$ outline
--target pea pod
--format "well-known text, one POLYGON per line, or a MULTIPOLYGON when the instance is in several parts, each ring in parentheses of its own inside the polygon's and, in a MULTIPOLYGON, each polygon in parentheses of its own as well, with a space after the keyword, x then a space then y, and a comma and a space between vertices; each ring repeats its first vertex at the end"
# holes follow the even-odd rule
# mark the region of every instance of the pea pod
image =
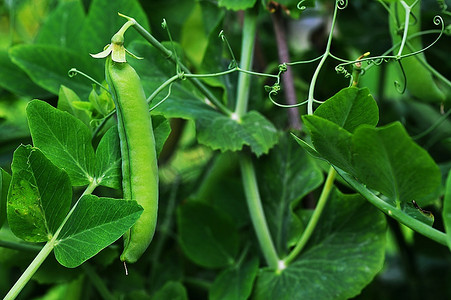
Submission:
MULTIPOLYGON (((413 96, 424 102, 443 102, 445 99, 445 95, 438 87, 430 71, 419 60, 426 61, 424 54, 420 52, 417 57, 411 56, 402 59, 402 64, 405 72, 407 83, 407 91, 413 96)), ((395 44, 401 41, 402 35, 398 33, 399 25, 404 21, 406 13, 399 1, 395 1, 390 7, 392 15, 389 20, 390 30, 393 42, 395 44)), ((421 14, 421 0, 412 8, 411 13, 416 17, 416 21, 412 21, 412 16, 410 19, 412 24, 405 24, 405 26, 409 26, 408 35, 412 35, 421 31, 420 12, 421 14)), ((422 42, 420 37, 413 39, 409 42, 413 49, 406 47, 402 54, 406 54, 413 51, 417 51, 423 48, 422 42)), ((403 0, 408 5, 412 5, 416 0, 403 0)))
POLYGON ((137 201, 144 209, 142 214, 134 225, 124 236, 124 249, 120 260, 130 263, 136 262, 146 250, 152 239, 156 228, 158 204, 158 174, 156 150, 150 115, 143 88, 139 77, 135 70, 125 61, 125 51, 123 45, 124 26, 112 39, 112 44, 104 51, 93 57, 106 57, 105 73, 108 85, 116 106, 122 161, 122 186, 124 199, 131 201, 137 201))

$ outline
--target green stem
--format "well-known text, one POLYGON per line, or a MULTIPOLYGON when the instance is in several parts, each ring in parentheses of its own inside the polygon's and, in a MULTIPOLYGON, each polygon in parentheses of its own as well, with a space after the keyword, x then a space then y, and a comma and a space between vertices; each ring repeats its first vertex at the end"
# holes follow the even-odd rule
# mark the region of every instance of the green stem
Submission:
POLYGON ((57 242, 57 239, 63 227, 73 212, 79 201, 84 195, 89 194, 97 187, 97 182, 94 181, 89 185, 72 208, 59 227, 53 236, 50 241, 48 241, 34 259, 21 276, 13 286, 3 300, 15 299, 34 274, 52 251, 57 242))
POLYGON ((249 156, 243 155, 240 159, 240 164, 243 184, 245 192, 248 207, 252 223, 258 239, 262 252, 269 267, 276 270, 280 268, 279 264, 279 260, 266 220, 262 205, 257 183, 255 171, 253 164, 249 156))
MULTIPOLYGON (((251 9, 246 10, 244 19, 241 52, 241 56, 240 69, 245 70, 250 70, 252 66, 253 58, 253 52, 255 40, 256 27, 257 23, 257 16, 255 12, 251 9)), ((250 86, 250 82, 251 76, 243 72, 240 72, 238 79, 237 96, 237 100, 235 108, 235 114, 238 120, 245 114, 247 110, 250 86)))
POLYGON ((352 187, 364 197, 371 203, 383 212, 391 217, 415 231, 443 245, 447 246, 447 238, 446 234, 418 220, 413 218, 402 211, 394 207, 388 203, 378 197, 369 190, 350 175, 341 170, 336 169, 337 173, 352 187))
POLYGON ((400 47, 398 52, 396 56, 399 57, 401 57, 405 44, 407 40, 409 23, 411 8, 411 7, 401 0, 400 2, 403 7, 404 7, 405 11, 404 30, 402 39, 400 47))
POLYGON ((42 250, 42 247, 34 244, 29 243, 17 242, 8 241, 0 240, 0 247, 12 249, 22 251, 28 251, 37 252, 42 250))
POLYGON ((317 79, 317 78, 322 67, 327 58, 330 54, 330 50, 332 41, 333 34, 335 26, 337 13, 338 9, 338 4, 336 0, 331 27, 327 42, 326 49, 314 73, 310 84, 308 96, 307 110, 307 114, 312 115, 313 113, 314 92, 317 79))
MULTIPOLYGON (((174 54, 157 40, 144 28, 135 20, 133 18, 119 14, 126 18, 134 23, 134 27, 139 34, 145 39, 154 47, 159 51, 168 59, 175 64, 179 63, 180 68, 183 73, 187 74, 191 74, 188 68, 180 62, 178 62, 174 54)), ((228 115, 230 115, 233 113, 201 82, 198 78, 190 77, 191 82, 195 85, 198 90, 208 98, 219 110, 228 115)))
POLYGON ((23 288, 42 264, 50 253, 51 253, 55 245, 55 241, 56 241, 55 237, 45 244, 45 245, 34 259, 21 276, 7 294, 3 300, 8 300, 15 299, 23 288))
POLYGON ((321 215, 325 207, 331 191, 332 191, 334 180, 336 176, 336 171, 331 167, 330 167, 326 181, 319 199, 315 209, 300 239, 297 243, 295 247, 291 252, 284 260, 285 264, 287 265, 293 261, 300 253, 307 243, 317 225, 321 215))

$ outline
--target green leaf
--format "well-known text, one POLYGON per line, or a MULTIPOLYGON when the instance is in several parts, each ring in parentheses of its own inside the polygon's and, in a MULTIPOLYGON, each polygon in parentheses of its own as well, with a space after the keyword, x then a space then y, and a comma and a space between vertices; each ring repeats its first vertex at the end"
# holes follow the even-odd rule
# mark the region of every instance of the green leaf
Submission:
POLYGON ((5 89, 17 95, 44 98, 52 95, 47 91, 35 84, 25 72, 15 64, 11 60, 7 51, 0 51, 0 65, 2 66, 0 69, 0 86, 5 89))
POLYGON ((264 269, 260 271, 255 290, 255 300, 266 299, 314 299, 318 300, 347 299, 354 297, 366 286, 383 267, 385 251, 386 222, 384 216, 375 208, 359 195, 345 195, 336 190, 332 194, 327 206, 306 248, 294 262, 278 273, 269 269, 264 269))
POLYGON ((66 112, 61 111, 42 101, 34 100, 28 104, 27 111, 29 125, 34 145, 40 149, 53 163, 67 172, 74 186, 79 186, 89 184, 94 176, 93 171, 95 160, 94 151, 91 144, 91 133, 89 129, 83 122, 66 112))
POLYGON ((258 180, 268 224, 272 234, 277 251, 279 255, 286 254, 289 246, 299 238, 299 221, 293 211, 303 197, 316 188, 323 182, 322 170, 316 165, 311 157, 303 151, 299 151, 299 148, 295 142, 287 136, 282 136, 276 147, 273 148, 269 155, 263 158, 257 168, 258 180))
POLYGON ((151 299, 156 300, 188 300, 188 295, 186 289, 181 282, 170 281, 166 283, 165 284, 165 285, 155 293, 151 299))
POLYGON ((451 171, 449 171, 447 179, 445 189, 445 194, 443 208, 443 212, 442 212, 444 224, 446 230, 448 247, 449 247, 451 251, 451 171))
POLYGON ((302 118, 305 125, 310 132, 313 144, 317 152, 319 152, 321 156, 332 164, 352 174, 354 173, 351 158, 352 160, 351 146, 352 134, 347 131, 336 124, 330 121, 314 115, 304 115, 302 118))
POLYGON ((255 279, 258 272, 258 259, 253 259, 238 266, 233 266, 223 271, 217 276, 210 289, 209 296, 209 300, 220 300, 224 299, 231 300, 244 300, 248 299, 252 291, 255 279))
POLYGON ((167 119, 160 115, 152 115, 152 126, 154 133, 156 148, 157 157, 160 154, 163 147, 171 132, 170 122, 167 119))
POLYGON ((315 148, 313 148, 310 144, 298 137, 293 133, 291 133, 291 135, 298 144, 309 154, 313 157, 316 158, 323 159, 323 157, 317 152, 315 148))
POLYGON ((80 0, 73 1, 60 1, 57 7, 47 18, 45 22, 40 29, 36 38, 35 43, 42 44, 51 44, 67 48, 76 49, 80 49, 83 43, 80 43, 79 36, 85 17, 83 6, 80 0))
POLYGON ((21 145, 14 153, 12 168, 12 175, 11 184, 8 195, 7 212, 9 226, 16 236, 30 242, 40 242, 49 240, 61 223, 69 210, 72 197, 72 191, 68 175, 49 161, 39 149, 29 146, 21 145))
POLYGON ((100 185, 109 187, 117 189, 121 189, 121 161, 120 142, 118 133, 117 126, 113 126, 108 130, 102 138, 96 150, 96 180, 100 185))
POLYGON ((8 190, 10 185, 11 179, 11 175, 5 171, 1 168, 0 169, 0 228, 1 228, 6 219, 6 207, 8 190))
POLYGON ((349 87, 343 89, 319 106, 315 111, 314 115, 324 118, 336 124, 350 132, 354 132, 357 127, 363 124, 366 124, 376 126, 379 118, 378 113, 378 107, 374 99, 367 88, 363 88, 359 89, 355 87, 349 87))
POLYGON ((181 246, 188 257, 197 264, 209 268, 219 268, 233 264, 238 251, 239 241, 238 233, 232 221, 224 214, 213 207, 201 203, 193 202, 189 202, 180 207, 177 212, 177 220, 181 246))
POLYGON ((365 127, 361 127, 356 130, 352 139, 352 152, 353 164, 356 170, 356 178, 370 188, 374 189, 381 192, 398 206, 398 202, 410 202, 414 199, 420 206, 427 204, 436 199, 441 183, 441 174, 438 167, 427 152, 415 143, 414 143, 400 123, 398 122, 379 128, 365 127))
POLYGON ((76 76, 72 78, 68 77, 68 72, 72 67, 89 73, 91 77, 97 80, 102 80, 103 76, 102 69, 93 67, 93 59, 87 54, 77 52, 69 48, 65 48, 53 45, 37 45, 21 44, 10 48, 9 53, 12 61, 25 71, 32 80, 41 87, 54 94, 58 94, 60 85, 64 85, 70 88, 84 98, 88 96, 91 90, 91 86, 86 79, 80 76, 76 76))
POLYGON ((29 139, 30 134, 27 123, 25 109, 27 105, 29 100, 25 98, 15 99, 9 97, 5 99, 0 99, 0 142, 2 145, 2 151, 3 153, 6 149, 5 145, 10 144, 9 146, 8 153, 12 153, 17 146, 18 140, 25 140, 29 139))
POLYGON ((62 111, 65 111, 76 117, 82 121, 89 127, 91 119, 89 115, 85 110, 81 110, 75 107, 74 104, 81 101, 78 95, 72 90, 61 84, 58 95, 58 99, 57 108, 62 111))
POLYGON ((73 268, 78 266, 121 237, 125 231, 129 229, 136 221, 142 213, 142 207, 134 201, 127 201, 120 199, 102 198, 92 195, 85 195, 80 199, 73 212, 63 227, 59 235, 54 249, 55 257, 63 266, 73 268))
MULTIPOLYGON (((196 121, 197 138, 199 142, 214 149, 218 149, 222 151, 238 151, 242 149, 244 145, 248 145, 255 154, 260 155, 267 152, 274 146, 277 141, 277 133, 274 125, 258 112, 252 111, 242 117, 240 122, 219 112, 193 93, 191 84, 174 84, 170 97, 163 103, 153 110, 155 114, 160 114, 167 118, 181 118, 196 121)), ((138 55, 144 57, 144 61, 139 63, 131 61, 131 64, 141 76, 144 87, 147 93, 151 93, 162 83, 168 78, 168 74, 174 73, 174 67, 157 52, 157 50, 144 43, 136 42, 131 45, 131 50, 138 55)), ((151 105, 156 104, 161 98, 156 98, 151 105)), ((161 97, 166 95, 165 91, 161 97)))
POLYGON ((218 4, 220 7, 224 7, 228 9, 236 11, 240 10, 244 10, 250 8, 254 6, 256 2, 256 0, 219 0, 218 3, 218 4))

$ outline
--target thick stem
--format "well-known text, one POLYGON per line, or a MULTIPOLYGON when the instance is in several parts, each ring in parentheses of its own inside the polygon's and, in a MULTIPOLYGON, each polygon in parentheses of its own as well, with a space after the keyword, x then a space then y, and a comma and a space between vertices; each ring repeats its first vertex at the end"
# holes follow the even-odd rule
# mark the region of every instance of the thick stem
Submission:
POLYGON ((8 300, 15 299, 21 291, 45 260, 52 251, 54 247, 55 243, 55 237, 45 244, 45 245, 34 259, 21 276, 13 286, 3 300, 8 300))
POLYGON ((331 167, 330 167, 326 181, 319 199, 315 209, 300 239, 297 243, 295 247, 292 251, 284 260, 285 264, 287 265, 293 261, 296 258, 307 243, 317 225, 321 215, 325 207, 331 191, 333 187, 333 183, 336 176, 335 170, 331 167))
MULTIPOLYGON (((257 21, 257 16, 255 12, 251 9, 246 11, 244 20, 241 52, 241 56, 240 69, 247 70, 251 69, 253 60, 253 52, 255 40, 256 27, 257 21)), ((235 115, 238 120, 247 112, 251 76, 241 71, 238 78, 237 99, 235 110, 235 115)))
MULTIPOLYGON (((191 74, 188 68, 180 62, 177 61, 176 58, 170 50, 165 47, 137 22, 133 19, 129 17, 123 16, 130 20, 134 20, 134 27, 140 35, 144 37, 147 41, 164 55, 168 59, 172 62, 179 65, 181 70, 186 74, 191 74)), ((216 107, 224 113, 228 115, 232 114, 230 110, 198 79, 194 77, 188 77, 191 81, 201 93, 205 95, 216 107)))
POLYGON ((240 163, 243 185, 245 192, 248 207, 251 218, 251 220, 259 242, 261 250, 269 267, 275 269, 279 269, 279 260, 266 220, 262 205, 257 183, 255 171, 253 164, 249 156, 243 155, 240 159, 240 163))
POLYGON ((378 197, 369 190, 350 175, 341 170, 337 169, 337 173, 352 187, 364 197, 371 203, 386 214, 391 217, 415 231, 443 245, 447 246, 447 238, 446 234, 408 215, 404 212, 398 209, 396 209, 391 205, 378 197))
MULTIPOLYGON (((280 9, 278 8, 272 15, 271 14, 277 43, 279 60, 281 63, 288 62, 291 60, 290 58, 287 41, 286 34, 285 35, 286 29, 284 23, 283 17, 280 9)), ((285 97, 287 105, 293 105, 297 104, 297 99, 295 90, 294 86, 294 82, 292 69, 289 66, 282 78, 283 85, 285 92, 285 97)), ((301 130, 301 126, 299 110, 297 107, 292 107, 287 110, 290 128, 297 130, 301 130)))
POLYGON ((79 201, 83 196, 87 194, 91 194, 93 190, 97 187, 97 182, 92 182, 86 189, 68 214, 63 221, 60 226, 54 234, 51 240, 47 242, 31 263, 24 272, 7 294, 3 300, 15 299, 34 274, 52 251, 57 241, 60 232, 74 210, 77 205, 79 201))

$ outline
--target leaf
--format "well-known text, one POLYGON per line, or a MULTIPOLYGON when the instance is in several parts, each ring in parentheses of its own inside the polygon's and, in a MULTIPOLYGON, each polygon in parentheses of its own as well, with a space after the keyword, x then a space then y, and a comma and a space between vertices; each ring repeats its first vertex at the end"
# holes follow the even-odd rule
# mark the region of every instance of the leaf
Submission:
POLYGON ((300 146, 309 154, 314 158, 323 159, 323 157, 317 152, 315 148, 314 148, 309 144, 305 141, 298 137, 293 133, 291 133, 291 135, 300 146))
POLYGON ((60 232, 54 251, 56 259, 65 267, 72 268, 79 266, 84 262, 121 237, 125 231, 129 229, 136 221, 142 213, 142 207, 134 201, 127 201, 120 199, 102 198, 92 195, 85 195, 79 201, 74 210, 60 232))
POLYGON ((366 124, 376 126, 379 118, 378 113, 378 107, 374 99, 367 88, 363 88, 359 89, 355 87, 351 87, 343 89, 319 106, 315 111, 314 115, 324 118, 336 124, 350 132, 354 132, 357 127, 363 124, 366 124))
POLYGON ((105 133, 100 142, 96 150, 96 180, 100 185, 109 187, 117 189, 121 189, 121 159, 120 144, 117 126, 113 126, 105 133))
POLYGON ((170 122, 167 119, 160 115, 152 115, 152 126, 154 133, 156 149, 157 157, 160 154, 163 148, 165 143, 169 136, 171 132, 170 122))
POLYGON ((13 151, 17 146, 18 140, 25 140, 29 139, 30 135, 27 123, 25 109, 27 104, 29 100, 25 98, 15 99, 7 98, 9 99, 0 99, 0 142, 5 152, 7 146, 9 146, 9 152, 14 152, 13 151))
POLYGON ((53 163, 67 172, 74 186, 80 186, 89 184, 94 176, 93 171, 95 160, 94 151, 91 145, 91 133, 89 129, 83 122, 66 112, 61 111, 42 101, 34 100, 28 104, 27 111, 28 120, 34 145, 40 149, 53 163))
POLYGON ((6 219, 6 207, 8 190, 10 185, 11 179, 11 175, 1 168, 0 169, 0 228, 1 228, 6 219))
POLYGON ((226 215, 214 208, 205 204, 194 202, 188 202, 179 208, 177 212, 177 221, 181 246, 188 258, 199 265, 208 268, 217 268, 232 265, 238 252, 239 240, 238 233, 233 223, 228 219, 226 215))
POLYGON ((451 171, 450 171, 447 178, 445 188, 445 194, 444 199, 443 210, 442 214, 445 228, 446 230, 448 247, 449 247, 451 251, 451 171))
POLYGON ((291 242, 299 238, 299 222, 293 211, 302 198, 319 186, 323 181, 322 171, 314 162, 309 155, 303 151, 299 151, 299 148, 295 142, 287 136, 282 136, 276 147, 272 149, 269 155, 263 158, 257 169, 258 179, 260 190, 263 200, 266 218, 278 253, 285 255, 291 242))
POLYGON ((220 300, 224 299, 231 300, 244 300, 248 299, 252 291, 255 279, 258 272, 258 259, 253 259, 238 266, 233 266, 225 270, 218 275, 210 288, 209 297, 210 300, 220 300))
POLYGON ((306 248, 294 262, 278 273, 267 268, 260 271, 255 289, 255 299, 288 299, 315 299, 319 300, 348 299, 357 295, 374 277, 383 267, 385 251, 386 222, 384 216, 359 195, 345 195, 336 190, 332 194, 330 199, 306 248))
POLYGON ((356 169, 356 177, 370 188, 374 189, 381 192, 387 197, 396 203, 401 202, 410 202, 414 200, 421 206, 427 204, 436 199, 441 183, 441 174, 439 169, 428 153, 423 149, 412 141, 403 127, 398 121, 380 128, 365 127, 361 127, 356 130, 352 139, 353 164, 356 169))
POLYGON ((310 132, 313 144, 316 150, 321 156, 332 164, 352 174, 354 173, 354 168, 351 161, 352 157, 351 148, 352 134, 330 121, 314 115, 304 115, 302 118, 305 125, 310 132))
POLYGON ((41 98, 45 98, 51 95, 50 93, 42 88, 35 84, 25 72, 15 64, 12 62, 7 51, 0 51, 0 65, 2 66, 0 69, 0 86, 5 89, 17 95, 26 96, 36 97, 41 98))
POLYGON ((77 0, 73 1, 64 1, 59 3, 55 10, 52 11, 47 18, 45 22, 40 29, 34 43, 43 44, 51 44, 67 48, 76 49, 80 49, 82 44, 79 39, 80 32, 85 18, 84 10, 81 1, 77 0))
POLYGON ((164 286, 155 293, 151 299, 158 300, 188 300, 188 295, 186 289, 181 282, 170 281, 166 282, 164 286))
POLYGON ((73 104, 81 101, 77 94, 72 90, 61 84, 58 95, 58 99, 57 108, 62 111, 65 111, 76 117, 82 121, 89 127, 91 119, 85 110, 81 110, 76 108, 73 104))
MULTIPOLYGON (((260 155, 267 152, 274 146, 277 141, 277 132, 273 124, 258 112, 252 111, 242 117, 241 121, 235 120, 218 111, 193 93, 193 89, 191 84, 174 84, 169 98, 154 110, 154 114, 160 114, 167 118, 181 118, 196 121, 197 138, 199 142, 214 149, 218 149, 222 151, 238 151, 242 149, 244 145, 248 145, 255 154, 260 155)), ((131 45, 132 50, 138 55, 144 57, 144 62, 137 63, 132 61, 130 63, 140 75, 142 79, 143 85, 147 93, 151 93, 170 76, 167 75, 174 72, 174 67, 157 52, 157 50, 141 42, 136 42, 131 45)), ((158 102, 161 98, 157 98, 152 102, 151 106, 158 102)), ((165 97, 166 92, 162 93, 165 97)))
POLYGON ((250 8, 254 6, 256 2, 256 0, 219 0, 218 3, 218 4, 220 7, 224 7, 228 9, 236 11, 240 10, 244 10, 250 8))
POLYGON ((92 77, 97 80, 103 80, 102 69, 94 67, 93 60, 88 54, 77 52, 69 48, 65 48, 53 45, 37 45, 21 44, 10 48, 9 53, 12 61, 25 71, 32 80, 41 87, 54 94, 58 94, 60 85, 64 85, 75 91, 79 95, 83 98, 87 98, 91 90, 91 86, 86 79, 80 76, 76 76, 72 78, 68 77, 68 72, 72 67, 88 73, 92 77))
POLYGON ((59 226, 68 212, 70 207, 72 196, 72 191, 69 178, 65 172, 54 165, 47 159, 39 149, 29 146, 22 146, 18 147, 13 156, 11 185, 8 194, 7 213, 9 225, 14 234, 20 238, 30 242, 40 242, 49 240, 56 231, 59 226))

